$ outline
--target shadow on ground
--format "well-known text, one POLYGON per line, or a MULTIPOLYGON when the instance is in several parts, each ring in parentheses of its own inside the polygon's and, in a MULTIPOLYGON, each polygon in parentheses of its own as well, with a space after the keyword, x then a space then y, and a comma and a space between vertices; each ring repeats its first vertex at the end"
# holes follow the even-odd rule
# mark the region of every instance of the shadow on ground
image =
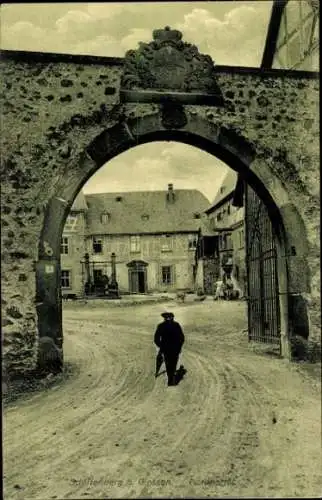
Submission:
MULTIPOLYGON (((179 368, 175 373, 175 385, 177 385, 182 381, 187 371, 182 364, 179 368)), ((166 374, 166 370, 162 370, 164 371, 160 371, 157 376, 158 377, 163 374, 166 374)))
POLYGON ((175 385, 178 385, 183 379, 187 372, 187 371, 182 364, 179 368, 180 369, 176 370, 175 377, 175 385))

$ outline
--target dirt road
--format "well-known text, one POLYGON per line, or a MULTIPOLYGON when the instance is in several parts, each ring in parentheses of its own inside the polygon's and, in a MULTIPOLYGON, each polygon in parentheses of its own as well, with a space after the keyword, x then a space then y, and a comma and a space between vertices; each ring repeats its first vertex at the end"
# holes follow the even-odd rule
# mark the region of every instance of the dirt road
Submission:
POLYGON ((14 403, 4 412, 4 463, 5 499, 31 499, 199 497, 211 496, 304 497, 320 496, 322 492, 321 467, 321 410, 320 385, 315 379, 305 376, 298 366, 272 356, 254 353, 247 343, 247 336, 241 332, 246 325, 245 304, 207 301, 203 303, 177 305, 173 303, 120 308, 66 306, 64 314, 65 360, 76 368, 73 375, 64 384, 14 403), (189 372, 177 387, 167 387, 165 374, 154 380, 155 349, 152 342, 152 333, 165 307, 172 308, 186 335, 186 346, 181 360, 189 372))

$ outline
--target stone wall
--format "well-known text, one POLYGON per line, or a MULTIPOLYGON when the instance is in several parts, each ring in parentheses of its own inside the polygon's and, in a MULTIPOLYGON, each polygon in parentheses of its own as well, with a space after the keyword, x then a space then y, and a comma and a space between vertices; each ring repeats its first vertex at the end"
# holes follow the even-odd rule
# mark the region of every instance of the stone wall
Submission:
MULTIPOLYGON (((1 82, 2 135, 1 139, 2 231, 1 235, 3 351, 6 364, 10 370, 24 371, 35 367, 38 333, 35 267, 39 259, 39 245, 49 202, 57 197, 60 190, 69 189, 72 197, 75 186, 81 187, 98 166, 84 152, 94 139, 105 130, 125 121, 159 114, 159 105, 150 104, 119 104, 119 89, 122 61, 115 59, 54 55, 17 54, 4 52, 1 62, 2 77, 1 82), (89 163, 88 171, 84 170, 83 157, 89 163)), ((210 124, 217 124, 227 135, 227 145, 231 133, 240 138, 240 145, 245 140, 254 150, 255 156, 251 163, 251 171, 267 187, 286 222, 288 245, 296 247, 296 255, 287 264, 299 270, 303 259, 309 263, 309 282, 304 285, 300 275, 290 283, 292 293, 307 293, 316 301, 320 291, 319 186, 319 118, 318 113, 319 85, 317 79, 304 75, 269 73, 217 67, 217 78, 226 103, 224 107, 185 106, 185 112, 210 124)), ((45 252, 55 268, 60 265, 57 251, 44 241, 45 252)), ((71 206, 72 200, 61 201, 57 199, 57 210, 64 210, 71 206)))

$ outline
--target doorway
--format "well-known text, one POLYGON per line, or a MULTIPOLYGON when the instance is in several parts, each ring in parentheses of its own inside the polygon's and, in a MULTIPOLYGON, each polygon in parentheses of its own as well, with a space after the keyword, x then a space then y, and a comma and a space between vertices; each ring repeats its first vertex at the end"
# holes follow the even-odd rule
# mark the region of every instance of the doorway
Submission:
POLYGON ((137 272, 138 276, 138 292, 141 293, 145 293, 146 291, 146 287, 145 272, 143 271, 139 271, 137 272))
POLYGON ((129 292, 135 294, 143 294, 147 293, 147 268, 148 264, 142 261, 133 261, 128 264, 127 265, 129 269, 128 271, 129 275, 129 292))

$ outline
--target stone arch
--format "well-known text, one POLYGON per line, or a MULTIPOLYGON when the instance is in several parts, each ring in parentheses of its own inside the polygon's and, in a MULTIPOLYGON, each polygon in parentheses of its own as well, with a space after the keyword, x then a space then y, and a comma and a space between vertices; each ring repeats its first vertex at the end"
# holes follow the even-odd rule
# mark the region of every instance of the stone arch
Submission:
MULTIPOLYGON (((210 122, 194 113, 187 112, 187 123, 181 128, 167 128, 162 124, 162 112, 156 113, 120 121, 112 127, 105 130, 96 137, 79 157, 73 159, 63 179, 57 185, 55 194, 49 202, 46 210, 43 227, 39 243, 39 260, 37 264, 36 275, 38 326, 40 336, 48 335, 53 337, 58 345, 62 345, 62 321, 59 276, 60 254, 60 239, 65 221, 74 200, 85 183, 101 166, 117 155, 141 144, 156 141, 177 141, 197 147, 217 157, 243 176, 264 202, 277 234, 279 261, 279 272, 283 274, 281 294, 283 298, 283 311, 282 326, 285 338, 288 334, 289 305, 287 299, 294 272, 288 258, 294 245, 293 237, 294 225, 304 225, 296 208, 290 201, 286 190, 267 164, 258 161, 259 155, 255 148, 236 131, 210 122), (51 279, 46 281, 46 271, 51 274, 51 279)), ((300 257, 306 264, 307 245, 304 238, 300 257)))

